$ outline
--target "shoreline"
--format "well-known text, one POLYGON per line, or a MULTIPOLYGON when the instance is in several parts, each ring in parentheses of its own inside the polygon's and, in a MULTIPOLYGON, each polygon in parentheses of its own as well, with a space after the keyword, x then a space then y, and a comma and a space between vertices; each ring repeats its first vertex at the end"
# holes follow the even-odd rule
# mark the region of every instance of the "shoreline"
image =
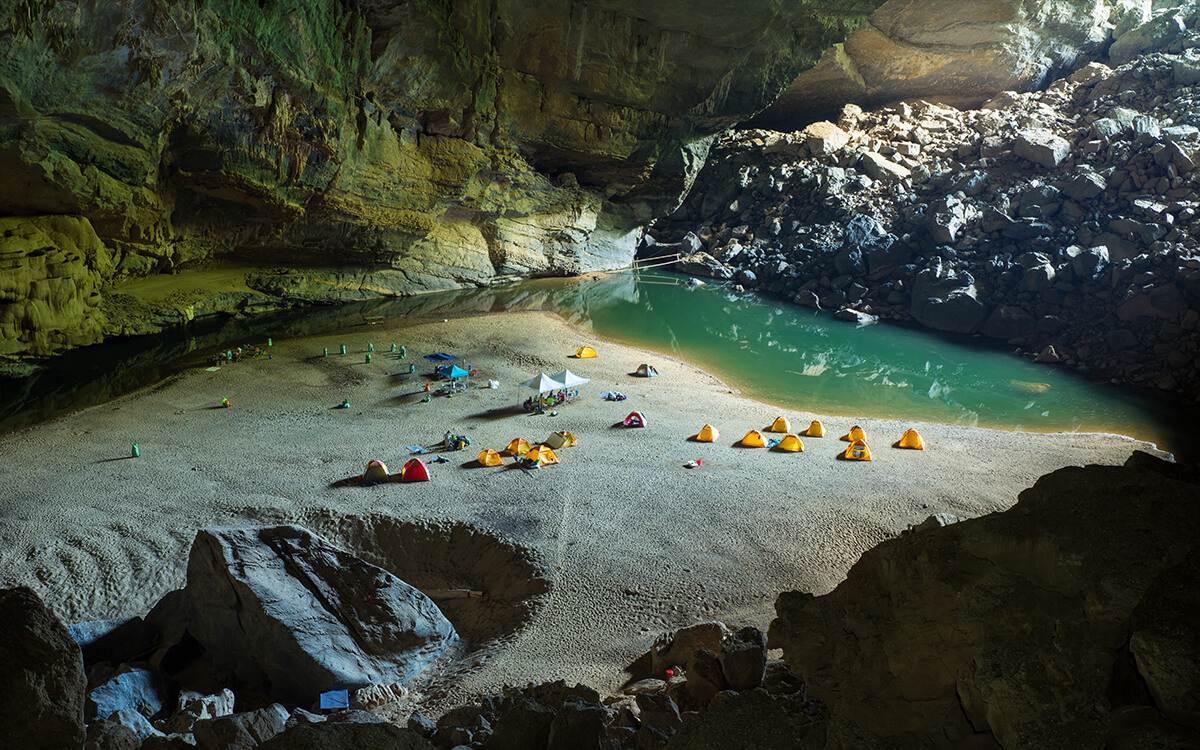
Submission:
MULTIPOLYGON (((939 511, 968 517, 1005 509, 1038 477, 1064 465, 1121 464, 1135 448, 1157 452, 1146 443, 1115 434, 1024 433, 932 423, 861 418, 876 457, 871 463, 836 460, 851 420, 765 404, 741 395, 713 374, 669 355, 648 355, 662 375, 648 380, 629 376, 648 351, 606 342, 549 312, 502 312, 357 327, 352 331, 275 342, 265 355, 209 371, 197 366, 155 386, 0 437, 5 516, 0 517, 0 585, 29 584, 65 622, 145 614, 162 595, 183 585, 187 554, 196 530, 204 526, 296 522, 328 536, 337 544, 370 552, 386 528, 446 527, 528 549, 549 583, 549 593, 520 603, 528 611, 518 627, 493 641, 468 643, 469 659, 418 681, 436 710, 509 684, 562 679, 614 690, 625 666, 665 630, 711 619, 766 629, 780 591, 829 592, 864 550, 939 511), (340 486, 376 458, 396 472, 410 456, 405 445, 432 445, 451 429, 471 437, 472 446, 430 466, 431 482, 362 488, 340 486), (573 432, 581 445, 559 451, 561 463, 533 471, 469 466, 482 448, 500 450, 515 436, 536 442, 557 429, 573 432), (592 380, 557 416, 523 414, 515 382, 565 368, 592 380), (821 418, 830 437, 804 440, 806 451, 790 454, 734 446, 746 431, 765 428, 781 414, 798 430, 821 418), (480 373, 464 394, 421 401, 431 367, 420 356, 439 351, 461 354, 480 373), (890 448, 909 425, 919 428, 929 445, 924 452, 890 448), (647 414, 645 430, 614 426, 633 409, 647 414), (706 422, 721 430, 717 444, 689 442, 706 422), (584 343, 597 347, 598 359, 567 358, 584 343), (597 396, 613 389, 630 398, 615 404, 597 396), (408 349, 405 361, 386 351, 392 340, 408 349), (322 357, 345 342, 350 354, 322 357), (375 344, 373 361, 364 362, 367 342, 375 344), (499 390, 477 386, 499 379, 499 390), (135 441, 142 456, 127 458, 135 441)), ((455 559, 466 567, 461 585, 488 590, 521 590, 521 565, 494 564, 486 582, 470 580, 474 546, 455 559)))

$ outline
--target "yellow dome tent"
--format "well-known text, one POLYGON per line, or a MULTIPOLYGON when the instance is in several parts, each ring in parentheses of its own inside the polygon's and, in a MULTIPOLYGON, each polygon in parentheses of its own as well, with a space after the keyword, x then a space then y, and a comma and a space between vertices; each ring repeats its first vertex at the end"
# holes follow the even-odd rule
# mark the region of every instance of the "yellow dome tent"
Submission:
POLYGON ((547 446, 538 444, 525 453, 521 460, 524 465, 534 468, 540 468, 541 466, 558 463, 559 459, 553 450, 547 446))
POLYGON ((598 356, 595 350, 589 346, 584 346, 577 350, 574 356, 576 358, 595 358, 598 356))
POLYGON ((743 438, 740 442, 741 445, 748 447, 765 447, 766 443, 766 440, 762 432, 758 430, 750 430, 743 438))
POLYGON ((860 441, 866 441, 866 437, 863 430, 860 426, 856 425, 851 428, 848 434, 842 437, 841 439, 849 442, 860 441))
POLYGON ((511 441, 506 448, 504 452, 510 456, 522 456, 532 448, 529 442, 523 438, 518 438, 511 441))
POLYGON ((717 428, 710 424, 706 424, 696 436, 695 440, 699 442, 715 442, 719 437, 719 432, 717 428))
POLYGON ((804 434, 811 437, 825 437, 825 428, 819 420, 813 420, 808 429, 804 434))
POLYGON ((865 440, 857 439, 850 443, 847 447, 844 454, 844 458, 850 460, 857 460, 872 461, 870 450, 865 440))
POLYGON ((776 419, 768 431, 779 433, 789 433, 791 432, 789 420, 782 416, 776 417, 776 419))
POLYGON ((785 435, 775 447, 778 451, 793 452, 800 452, 804 450, 803 443, 797 435, 789 433, 785 435))
POLYGON ((576 437, 572 433, 565 431, 551 433, 543 443, 553 449, 559 449, 565 447, 572 447, 578 444, 576 437))
POLYGON ((923 450, 925 446, 923 438, 915 428, 910 428, 904 432, 896 447, 910 449, 923 450))
POLYGON ((381 461, 377 460, 370 460, 367 465, 361 480, 363 485, 386 483, 390 481, 390 478, 387 466, 381 461))
POLYGON ((491 449, 485 449, 477 456, 478 463, 483 466, 497 466, 502 464, 502 458, 497 452, 491 449))

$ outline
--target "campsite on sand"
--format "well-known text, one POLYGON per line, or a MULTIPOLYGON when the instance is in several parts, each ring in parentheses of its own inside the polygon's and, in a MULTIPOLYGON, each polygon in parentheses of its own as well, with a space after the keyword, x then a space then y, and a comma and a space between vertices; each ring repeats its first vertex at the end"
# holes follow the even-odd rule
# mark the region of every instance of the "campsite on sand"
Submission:
POLYGON ((403 557, 413 568, 392 571, 418 584, 438 578, 441 588, 479 591, 493 609, 473 612, 465 605, 449 616, 464 637, 463 650, 414 682, 433 713, 503 685, 563 679, 613 691, 624 679, 623 668, 665 630, 710 619, 767 629, 780 591, 829 592, 864 550, 939 511, 967 518, 1007 508, 1037 477, 1066 465, 1119 464, 1145 444, 1115 435, 1022 433, 786 410, 744 398, 716 378, 670 357, 605 342, 546 313, 503 313, 362 326, 334 335, 271 342, 270 356, 193 368, 165 383, 0 439, 5 514, 0 517, 0 584, 31 586, 67 623, 145 614, 165 593, 183 586, 189 549, 200 527, 296 522, 378 563, 403 557), (532 392, 520 383, 565 369, 587 381, 570 401, 539 414, 521 408, 532 392), (525 469, 504 451, 518 437, 536 445, 562 431, 576 439, 553 450, 559 462, 525 469), (472 376, 464 389, 437 395, 432 353, 447 353, 472 376), (803 443, 803 451, 742 446, 751 430, 779 440, 770 427, 783 416, 803 443), (416 456, 427 469, 428 481, 353 482, 378 460, 394 475, 416 456), (855 425, 865 433, 872 461, 841 460, 855 425), (892 447, 912 427, 925 439, 923 451, 892 447), (447 434, 470 439, 461 450, 446 450, 447 434), (823 422, 825 437, 804 434, 814 419, 823 422), (635 410, 644 416, 641 429, 624 425, 635 410), (635 374, 646 362, 657 368, 657 378, 635 374), (498 464, 478 459, 489 448, 501 456, 498 464), (707 424, 714 441, 695 440, 707 424), (573 357, 585 345, 598 356, 573 357))

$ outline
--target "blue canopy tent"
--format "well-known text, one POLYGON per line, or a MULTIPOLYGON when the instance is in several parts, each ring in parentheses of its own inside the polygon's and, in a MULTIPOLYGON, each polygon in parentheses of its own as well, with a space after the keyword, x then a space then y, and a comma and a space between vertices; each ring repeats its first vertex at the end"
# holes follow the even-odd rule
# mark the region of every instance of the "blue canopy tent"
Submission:
POLYGON ((456 365, 450 365, 448 369, 443 369, 442 372, 443 376, 451 380, 456 380, 469 375, 468 371, 456 365))

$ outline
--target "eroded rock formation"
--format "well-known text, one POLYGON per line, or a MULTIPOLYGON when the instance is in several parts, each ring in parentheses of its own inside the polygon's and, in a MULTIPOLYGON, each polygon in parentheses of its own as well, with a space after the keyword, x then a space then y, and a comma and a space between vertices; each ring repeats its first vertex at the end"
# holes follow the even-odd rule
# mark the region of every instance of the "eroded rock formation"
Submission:
POLYGON ((112 281, 186 269, 213 259, 256 267, 305 268, 306 274, 255 276, 235 299, 207 300, 177 317, 263 306, 255 294, 311 301, 356 299, 491 282, 495 277, 568 273, 629 263, 640 223, 674 206, 704 162, 711 135, 762 108, 810 58, 846 31, 822 14, 850 12, 857 2, 832 0, 818 7, 772 0, 706 3, 701 14, 688 3, 609 2, 366 0, 354 2, 124 0, 99 5, 42 0, 5 4, 0 22, 0 215, 8 215, 0 255, 6 271, 0 314, 5 353, 39 355, 98 340, 100 333, 140 333, 136 297, 97 300, 93 287, 112 281))
POLYGON ((906 535, 868 550, 834 592, 820 598, 794 591, 779 596, 769 638, 814 694, 828 703, 832 718, 827 747, 857 735, 887 747, 1120 747, 1197 741, 1195 627, 1179 619, 1192 597, 1200 508, 1195 478, 1178 477, 1178 468, 1137 453, 1124 467, 1065 468, 1043 477, 1006 512, 906 535))

